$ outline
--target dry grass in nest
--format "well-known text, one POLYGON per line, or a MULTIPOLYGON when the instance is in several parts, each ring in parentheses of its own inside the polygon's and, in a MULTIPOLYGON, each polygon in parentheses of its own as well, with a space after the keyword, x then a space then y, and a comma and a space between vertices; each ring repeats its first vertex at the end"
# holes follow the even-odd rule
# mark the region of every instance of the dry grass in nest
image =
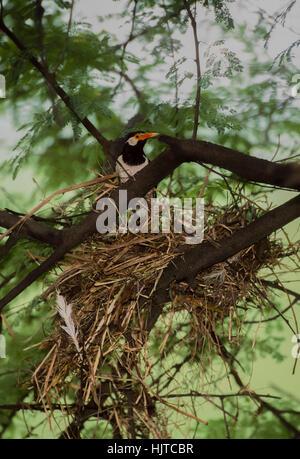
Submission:
MULTIPOLYGON (((68 334, 60 327, 65 324, 57 314, 52 325, 52 332, 40 345, 49 351, 34 373, 33 382, 37 389, 39 399, 54 403, 63 397, 73 388, 84 405, 93 401, 102 411, 107 409, 107 418, 114 419, 116 429, 126 436, 132 436, 128 419, 128 393, 134 398, 135 427, 141 436, 152 435, 157 438, 166 438, 165 420, 157 417, 155 427, 152 420, 155 412, 155 401, 159 401, 170 407, 146 381, 151 371, 151 357, 147 344, 146 324, 149 303, 165 267, 183 252, 183 236, 179 234, 136 234, 128 233, 111 236, 96 235, 82 244, 60 264, 62 272, 44 295, 51 303, 58 291, 72 307, 72 315, 78 334, 79 352, 68 334), (106 384, 106 395, 101 396, 101 384, 106 384)), ((189 331, 185 338, 191 341, 195 355, 199 348, 204 349, 207 340, 211 342, 211 331, 216 330, 216 324, 228 319, 227 333, 230 334, 235 320, 242 326, 238 316, 239 305, 248 297, 250 286, 257 282, 257 274, 260 269, 276 263, 278 255, 282 250, 278 244, 266 239, 259 244, 242 251, 230 259, 200 273, 192 284, 180 283, 172 285, 171 293, 172 301, 163 314, 170 314, 171 320, 161 339, 160 353, 164 352, 172 325, 173 316, 184 311, 189 317, 189 331)), ((229 236, 249 221, 250 206, 247 202, 237 213, 236 209, 206 209, 205 239, 214 244, 219 240, 229 236)), ((182 413, 197 420, 195 416, 182 413)))

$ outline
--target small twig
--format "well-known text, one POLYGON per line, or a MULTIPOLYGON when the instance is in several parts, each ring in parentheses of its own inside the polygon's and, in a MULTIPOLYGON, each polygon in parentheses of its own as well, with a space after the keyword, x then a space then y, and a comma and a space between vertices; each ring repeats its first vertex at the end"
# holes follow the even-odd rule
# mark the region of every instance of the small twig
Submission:
POLYGON ((263 323, 270 322, 277 319, 277 318, 281 317, 299 301, 296 298, 291 304, 282 311, 275 315, 266 319, 252 320, 246 320, 245 319, 244 324, 258 324, 263 323))
MULTIPOLYGON (((140 90, 137 87, 135 83, 125 72, 118 70, 114 69, 110 69, 110 71, 119 75, 121 79, 124 78, 124 79, 132 88, 138 100, 141 100, 142 94, 140 90)), ((120 83, 119 81, 118 86, 120 83)))
MULTIPOLYGON (((179 119, 178 120, 179 106, 179 86, 178 82, 179 80, 178 73, 178 69, 176 63, 175 50, 173 37, 168 18, 167 14, 166 16, 166 23, 170 39, 170 44, 173 63, 173 65, 175 69, 174 75, 175 95, 175 130, 177 130, 179 119)), ((164 8, 167 13, 167 8, 164 2, 164 8)))
POLYGON ((64 57, 67 47, 69 39, 70 32, 72 23, 73 13, 75 2, 75 0, 72 0, 70 8, 70 14, 67 29, 66 35, 63 47, 62 48, 56 65, 54 69, 54 73, 56 73, 59 67, 63 61, 64 57))
POLYGON ((221 397, 221 402, 223 414, 224 423, 226 431, 226 435, 227 439, 231 439, 230 432, 226 416, 226 413, 224 405, 224 399, 225 398, 221 397))
POLYGON ((204 178, 202 186, 200 191, 199 194, 198 198, 202 198, 208 181, 209 175, 210 177, 211 170, 208 170, 208 172, 206 174, 205 178, 204 178))
MULTIPOLYGON (((241 392, 225 394, 217 394, 201 393, 194 391, 189 392, 191 393, 169 394, 165 395, 161 395, 162 398, 172 398, 193 397, 197 397, 209 399, 210 398, 225 398, 246 397, 251 397, 253 393, 247 392, 241 392)), ((259 397, 264 398, 281 399, 281 397, 268 394, 255 394, 259 397)))
MULTIPOLYGON (((34 215, 30 218, 33 220, 38 221, 36 222, 51 223, 58 224, 65 227, 70 227, 71 225, 70 220, 81 216, 86 215, 90 212, 88 211, 80 213, 66 216, 56 217, 50 218, 52 217, 42 217, 34 215)), ((27 214, 20 212, 18 212, 8 208, 4 209, 9 212, 11 214, 21 217, 25 216, 27 214)))
POLYGON ((200 103, 201 95, 201 75, 200 58, 199 45, 200 43, 198 39, 197 28, 197 24, 195 19, 196 15, 196 4, 195 7, 195 11, 194 16, 187 1, 183 0, 190 19, 193 31, 195 50, 195 58, 197 75, 196 80, 197 86, 196 93, 195 106, 194 123, 192 139, 196 140, 199 122, 200 103))
MULTIPOLYGON (((136 13, 137 6, 138 0, 134 0, 134 5, 132 13, 131 29, 130 32, 129 37, 125 43, 123 44, 121 58, 120 57, 121 63, 122 64, 123 64, 123 60, 125 55, 126 49, 130 41, 133 39, 134 35, 133 33, 135 25, 136 13)), ((113 98, 117 92, 121 84, 122 80, 123 76, 124 78, 124 74, 121 70, 120 74, 120 78, 118 83, 114 90, 113 94, 113 98)))
POLYGON ((141 383, 145 388, 145 389, 153 395, 156 399, 169 408, 181 414, 197 421, 206 425, 207 425, 207 422, 199 418, 198 417, 183 411, 175 406, 167 402, 150 387, 146 384, 144 380, 128 368, 127 369, 128 373, 141 383))
POLYGON ((278 142, 276 150, 271 160, 273 162, 275 159, 279 151, 280 147, 280 133, 278 136, 278 142))
POLYGON ((281 423, 285 428, 294 434, 295 438, 300 438, 300 431, 293 425, 282 416, 281 410, 279 410, 275 407, 264 400, 262 400, 262 397, 244 385, 238 372, 234 367, 234 363, 231 361, 230 356, 224 345, 220 346, 217 351, 224 361, 227 362, 230 368, 230 372, 238 386, 240 386, 240 391, 242 394, 246 393, 254 400, 259 402, 261 407, 266 410, 271 412, 281 423))
POLYGON ((118 173, 116 173, 85 182, 61 189, 54 192, 50 195, 38 205, 34 207, 34 208, 10 228, 0 236, 0 241, 4 239, 8 234, 21 224, 25 223, 25 221, 49 202, 53 199, 56 195, 65 193, 76 189, 85 187, 93 185, 104 181, 108 179, 116 177, 118 173))

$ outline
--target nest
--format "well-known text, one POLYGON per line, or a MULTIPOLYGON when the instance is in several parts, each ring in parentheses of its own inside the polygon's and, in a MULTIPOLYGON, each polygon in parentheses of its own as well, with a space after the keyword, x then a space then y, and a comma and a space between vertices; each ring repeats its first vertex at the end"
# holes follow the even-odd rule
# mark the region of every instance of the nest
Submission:
MULTIPOLYGON (((151 389, 146 378, 151 372, 151 359, 146 328, 151 301, 164 268, 176 258, 181 256, 184 247, 182 234, 171 233, 167 234, 119 234, 112 236, 95 235, 70 253, 60 265, 62 272, 44 294, 55 311, 50 333, 40 345, 48 351, 45 358, 35 370, 32 380, 37 390, 37 398, 53 403, 73 392, 72 397, 81 401, 81 406, 96 406, 103 419, 108 419, 121 436, 132 436, 128 404, 129 395, 135 402, 130 416, 135 417, 135 431, 144 438, 151 435, 157 438, 166 438, 165 421, 155 407, 157 401, 164 403, 153 385, 151 389), (75 325, 77 345, 64 328, 65 324, 56 311, 55 300, 58 292, 72 308, 72 318, 75 325), (155 426, 152 419, 156 416, 155 426)), ((238 328, 242 327, 239 315, 239 308, 243 309, 252 287, 257 281, 258 271, 275 263, 282 249, 276 242, 267 239, 240 252, 230 259, 198 274, 192 283, 173 283, 170 287, 170 302, 165 308, 161 320, 168 318, 166 327, 158 326, 156 337, 160 340, 160 354, 173 351, 167 346, 172 327, 177 328, 176 316, 184 314, 186 331, 185 340, 189 342, 193 355, 200 351, 207 352, 207 342, 212 343, 211 332, 227 319, 227 333, 231 335, 235 319, 238 328)), ((249 222, 252 210, 250 203, 245 203, 237 212, 235 208, 206 208, 205 240, 216 246, 217 241, 229 236, 249 222)), ((263 298, 256 294, 258 308, 263 298)))

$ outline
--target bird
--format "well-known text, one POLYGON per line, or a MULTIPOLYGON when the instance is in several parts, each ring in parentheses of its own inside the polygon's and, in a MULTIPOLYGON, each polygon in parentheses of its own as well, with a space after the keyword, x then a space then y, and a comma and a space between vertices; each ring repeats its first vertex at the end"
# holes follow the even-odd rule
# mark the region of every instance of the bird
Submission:
POLYGON ((146 166, 149 164, 149 160, 146 156, 143 149, 145 144, 148 139, 159 135, 159 133, 153 132, 134 131, 127 134, 124 139, 123 148, 121 153, 122 154, 118 156, 115 169, 118 174, 121 183, 125 183, 146 166))
MULTIPOLYGON (((156 136, 160 133, 152 132, 135 131, 127 134, 123 141, 123 148, 120 155, 118 156, 115 169, 118 174, 121 184, 125 183, 133 177, 137 173, 149 164, 149 160, 146 156, 143 149, 147 140, 156 136)), ((142 204, 142 208, 137 209, 135 213, 136 217, 136 223, 137 227, 140 227, 142 221, 144 221, 141 227, 147 224, 143 219, 145 210, 146 210, 142 204)), ((154 190, 150 190, 145 196, 147 202, 156 197, 156 193, 154 190)))

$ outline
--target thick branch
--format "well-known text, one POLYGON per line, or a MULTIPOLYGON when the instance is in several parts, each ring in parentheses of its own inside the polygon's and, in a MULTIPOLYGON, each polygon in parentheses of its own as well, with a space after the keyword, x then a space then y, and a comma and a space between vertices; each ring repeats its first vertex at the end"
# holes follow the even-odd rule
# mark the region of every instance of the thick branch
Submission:
POLYGON ((182 161, 191 161, 208 163, 212 165, 220 167, 232 172, 249 181, 253 181, 283 187, 300 190, 300 163, 280 164, 248 155, 229 148, 201 140, 188 140, 178 139, 165 135, 161 135, 159 139, 170 146, 175 154, 179 156, 182 161))
MULTIPOLYGON (((9 251, 17 242, 19 238, 17 234, 11 233, 9 237, 4 245, 0 246, 0 260, 6 256, 9 251)), ((0 286, 1 288, 1 283, 0 286)))
MULTIPOLYGON (((58 246, 62 241, 62 232, 59 230, 43 224, 41 224, 29 219, 14 232, 14 234, 20 237, 24 236, 32 238, 49 244, 53 246, 58 246)), ((8 229, 15 225, 21 219, 17 216, 5 210, 0 210, 0 226, 8 229)))

